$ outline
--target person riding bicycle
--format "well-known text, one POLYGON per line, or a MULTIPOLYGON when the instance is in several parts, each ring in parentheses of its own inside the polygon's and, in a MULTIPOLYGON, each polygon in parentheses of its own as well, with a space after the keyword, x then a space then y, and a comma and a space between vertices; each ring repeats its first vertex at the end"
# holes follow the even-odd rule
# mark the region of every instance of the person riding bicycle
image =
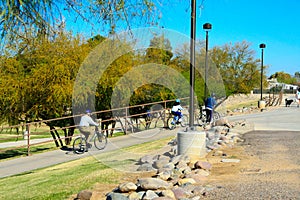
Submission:
MULTIPOLYGON (((79 124, 79 129, 81 133, 85 136, 87 142, 88 140, 89 135, 93 133, 93 128, 92 130, 91 126, 99 126, 99 124, 94 121, 91 116, 91 112, 90 110, 86 110, 85 114, 82 116, 79 124)), ((88 143, 88 147, 89 147, 92 145, 88 143)))
POLYGON ((183 115, 181 111, 182 110, 183 110, 182 106, 180 104, 180 99, 176 99, 176 100, 171 110, 171 112, 174 116, 174 118, 172 122, 172 124, 175 124, 178 120, 180 123, 181 118, 183 115))
POLYGON ((213 92, 212 95, 206 99, 205 103, 206 115, 206 122, 208 123, 212 123, 213 115, 213 111, 216 104, 215 95, 213 92))

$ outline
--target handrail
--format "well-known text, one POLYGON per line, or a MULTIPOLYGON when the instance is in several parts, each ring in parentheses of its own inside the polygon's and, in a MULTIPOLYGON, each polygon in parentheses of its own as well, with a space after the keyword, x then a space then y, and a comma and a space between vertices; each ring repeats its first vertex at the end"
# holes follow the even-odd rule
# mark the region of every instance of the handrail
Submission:
MULTIPOLYGON (((13 129, 22 128, 22 132, 27 132, 27 145, 22 145, 6 148, 0 149, 0 153, 4 152, 3 151, 19 149, 17 148, 27 147, 27 155, 30 156, 30 147, 36 145, 42 144, 48 142, 54 142, 57 144, 62 144, 62 140, 72 139, 73 135, 65 135, 64 137, 60 137, 59 133, 56 131, 62 131, 62 130, 66 131, 70 129, 76 129, 78 125, 72 125, 63 127, 59 127, 55 126, 55 129, 46 131, 47 130, 36 131, 32 130, 32 126, 36 126, 41 124, 45 124, 54 121, 64 120, 77 117, 83 114, 79 114, 77 115, 65 116, 57 118, 50 119, 44 120, 39 120, 32 122, 25 123, 23 122, 17 125, 8 126, 4 126, 0 127, 0 136, 4 130, 9 130, 13 129), (32 143, 32 136, 40 135, 45 133, 48 132, 52 134, 56 133, 58 137, 51 140, 50 139, 43 142, 32 143)), ((125 135, 130 125, 127 120, 133 117, 138 117, 147 114, 147 112, 136 113, 131 115, 127 112, 131 109, 134 108, 149 106, 154 105, 158 105, 158 104, 162 105, 163 110, 167 110, 167 103, 173 102, 176 100, 175 99, 167 100, 137 105, 111 109, 107 110, 103 110, 94 112, 91 114, 98 114, 108 112, 113 112, 120 111, 124 110, 124 116, 111 116, 114 117, 119 117, 125 121, 125 125, 121 124, 121 127, 115 127, 115 129, 122 129, 125 135)), ((13 139, 18 140, 20 134, 8 137, 0 137, 0 141, 7 140, 11 140, 13 139)), ((109 121, 111 119, 106 119, 101 122, 109 121)), ((181 98, 182 101, 190 97, 181 98)), ((105 129, 101 131, 106 131, 105 129)))

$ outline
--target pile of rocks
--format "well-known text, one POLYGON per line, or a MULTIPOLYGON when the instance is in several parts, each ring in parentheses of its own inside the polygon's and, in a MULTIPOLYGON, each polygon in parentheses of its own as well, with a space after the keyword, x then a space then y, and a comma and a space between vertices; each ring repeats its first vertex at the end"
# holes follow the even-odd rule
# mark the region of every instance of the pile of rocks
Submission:
MULTIPOLYGON (((143 172, 147 172, 149 177, 138 178, 135 182, 125 182, 121 184, 111 192, 106 195, 107 200, 150 199, 173 199, 192 199, 194 200, 199 199, 210 191, 218 187, 206 185, 205 182, 210 173, 212 166, 205 158, 192 161, 188 155, 176 155, 177 140, 175 139, 170 142, 168 151, 158 155, 147 155, 139 159, 137 171, 143 172)), ((213 127, 206 127, 206 148, 207 152, 220 148, 220 147, 231 146, 237 142, 242 141, 239 136, 242 127, 245 127, 245 122, 238 122, 234 125, 229 123, 227 120, 221 119, 215 123, 213 127)), ((87 195, 87 190, 82 192, 77 195, 77 199, 84 199, 82 195, 87 195)), ((215 153, 219 153, 222 151, 215 151, 215 153)))

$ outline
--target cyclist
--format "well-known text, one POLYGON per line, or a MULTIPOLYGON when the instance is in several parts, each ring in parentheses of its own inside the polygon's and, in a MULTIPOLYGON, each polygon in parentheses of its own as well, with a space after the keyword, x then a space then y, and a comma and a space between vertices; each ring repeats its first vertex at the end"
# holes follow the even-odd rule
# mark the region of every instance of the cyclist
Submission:
MULTIPOLYGON (((92 130, 91 126, 99 126, 99 124, 94 121, 91 117, 91 112, 90 110, 86 110, 85 114, 82 116, 79 124, 79 129, 81 133, 85 136, 87 142, 88 140, 88 138, 91 133, 93 133, 93 128, 92 130)), ((88 143, 88 148, 92 147, 90 146, 92 145, 88 143)))
POLYGON ((181 112, 181 110, 183 110, 182 106, 180 104, 180 99, 176 99, 176 100, 171 110, 171 112, 174 116, 174 118, 172 122, 170 123, 175 124, 178 120, 180 123, 181 117, 184 115, 181 112))
POLYGON ((208 123, 212 123, 213 115, 213 110, 216 104, 215 95, 213 92, 212 95, 206 99, 205 103, 206 115, 207 119, 206 117, 206 122, 208 123))

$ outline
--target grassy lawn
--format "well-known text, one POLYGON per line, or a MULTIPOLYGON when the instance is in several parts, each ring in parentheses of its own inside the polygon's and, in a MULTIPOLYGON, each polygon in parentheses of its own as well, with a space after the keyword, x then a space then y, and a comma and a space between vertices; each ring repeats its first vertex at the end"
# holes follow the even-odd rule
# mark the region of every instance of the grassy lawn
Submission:
POLYGON ((140 153, 150 153, 154 150, 160 149, 165 146, 172 139, 171 137, 160 140, 137 145, 111 152, 103 153, 93 157, 92 156, 42 169, 36 170, 10 177, 0 179, 0 199, 29 200, 27 199, 42 200, 48 199, 51 200, 55 200, 70 199, 71 195, 77 194, 80 190, 93 190, 97 185, 102 184, 100 185, 111 192, 110 188, 116 187, 119 183, 124 182, 124 178, 129 173, 125 171, 116 169, 123 169, 137 162, 139 156, 131 157, 127 154, 140 153), (110 163, 106 162, 109 157, 110 163))
MULTIPOLYGON (((1 149, 0 158, 0 162, 4 160, 9 159, 25 156, 27 156, 28 151, 26 146, 21 148, 13 149, 9 148, 5 148, 1 149)), ((30 146, 30 152, 31 156, 33 154, 42 153, 44 152, 58 149, 52 141, 51 143, 47 143, 43 144, 35 145, 30 146)))

